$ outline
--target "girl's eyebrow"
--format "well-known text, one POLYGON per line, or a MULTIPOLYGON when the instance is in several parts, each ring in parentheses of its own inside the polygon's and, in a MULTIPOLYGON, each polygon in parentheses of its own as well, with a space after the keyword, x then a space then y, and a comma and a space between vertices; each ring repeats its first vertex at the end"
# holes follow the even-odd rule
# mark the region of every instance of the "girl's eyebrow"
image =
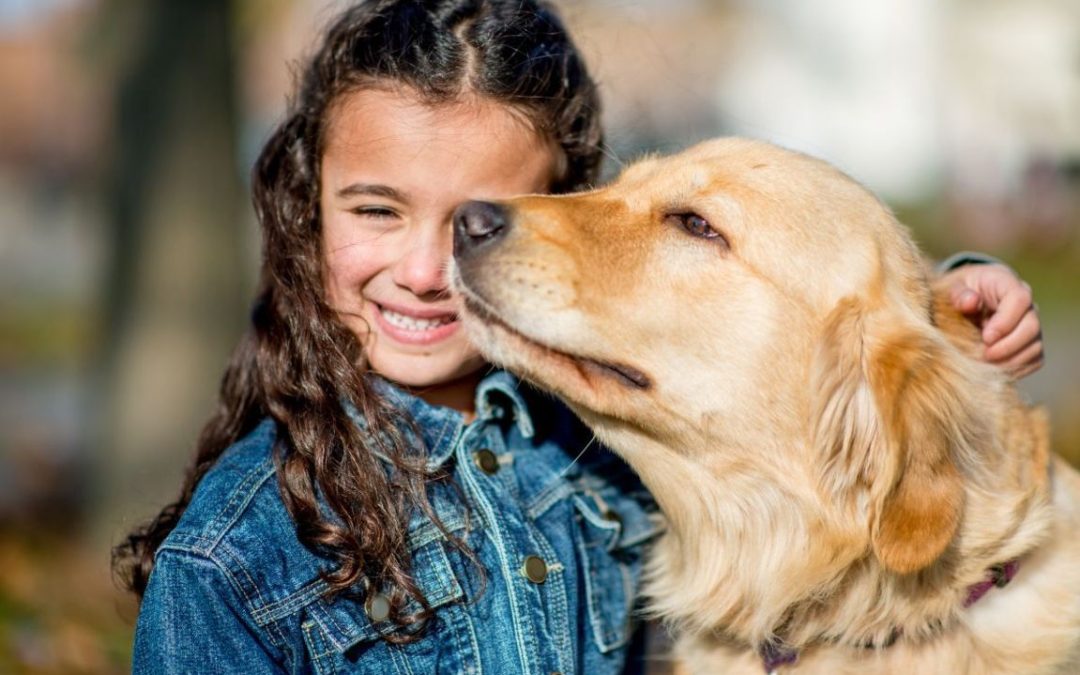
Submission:
POLYGON ((337 191, 337 197, 344 198, 360 195, 376 196, 388 198, 404 204, 410 203, 408 194, 390 186, 378 184, 353 183, 337 191))

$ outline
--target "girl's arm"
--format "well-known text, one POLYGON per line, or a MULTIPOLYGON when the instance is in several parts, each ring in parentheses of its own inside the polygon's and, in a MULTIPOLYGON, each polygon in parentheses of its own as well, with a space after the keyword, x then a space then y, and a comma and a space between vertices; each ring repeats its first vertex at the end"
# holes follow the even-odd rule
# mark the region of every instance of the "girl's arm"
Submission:
POLYGON ((132 672, 161 674, 226 672, 271 673, 281 670, 261 637, 262 632, 255 624, 227 574, 214 561, 195 554, 163 549, 158 554, 142 604, 136 629, 132 672))

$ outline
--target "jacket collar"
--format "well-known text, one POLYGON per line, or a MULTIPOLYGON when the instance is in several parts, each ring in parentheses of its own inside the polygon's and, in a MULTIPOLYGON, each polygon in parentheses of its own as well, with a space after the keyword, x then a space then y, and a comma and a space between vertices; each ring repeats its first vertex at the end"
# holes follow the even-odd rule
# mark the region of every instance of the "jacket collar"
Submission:
MULTIPOLYGON (((420 445, 427 454, 427 468, 432 471, 441 467, 452 454, 466 426, 464 416, 454 409, 430 404, 378 375, 368 374, 368 380, 378 394, 385 397, 396 408, 405 413, 401 428, 410 438, 416 435, 405 420, 412 420, 420 437, 420 445)), ((534 426, 525 400, 518 389, 523 385, 517 378, 502 370, 497 370, 483 378, 477 386, 475 404, 477 420, 512 420, 523 437, 530 438, 534 435, 534 426)), ((367 421, 349 401, 345 403, 346 412, 361 429, 367 429, 367 421)), ((376 451, 377 455, 386 460, 385 456, 376 451)))

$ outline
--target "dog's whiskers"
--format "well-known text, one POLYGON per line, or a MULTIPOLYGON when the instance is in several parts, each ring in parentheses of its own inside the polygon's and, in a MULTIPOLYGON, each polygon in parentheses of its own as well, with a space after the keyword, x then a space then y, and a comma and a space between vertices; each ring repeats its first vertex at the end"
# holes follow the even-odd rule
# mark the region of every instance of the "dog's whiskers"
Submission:
POLYGON ((607 143, 601 143, 599 147, 603 155, 616 163, 620 171, 625 167, 625 163, 614 151, 607 143))
POLYGON ((571 469, 584 454, 594 443, 597 440, 594 434, 578 454, 559 474, 560 478, 565 476, 567 472, 571 469))

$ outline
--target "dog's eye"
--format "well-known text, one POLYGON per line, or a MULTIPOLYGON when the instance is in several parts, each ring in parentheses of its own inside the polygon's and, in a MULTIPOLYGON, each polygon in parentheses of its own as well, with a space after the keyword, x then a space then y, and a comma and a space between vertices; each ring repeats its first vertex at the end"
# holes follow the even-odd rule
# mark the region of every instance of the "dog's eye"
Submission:
POLYGON ((716 230, 709 224, 707 220, 695 213, 690 212, 688 213, 675 213, 667 215, 665 220, 672 224, 677 225, 693 236, 708 239, 718 239, 727 246, 727 242, 723 235, 716 230))

